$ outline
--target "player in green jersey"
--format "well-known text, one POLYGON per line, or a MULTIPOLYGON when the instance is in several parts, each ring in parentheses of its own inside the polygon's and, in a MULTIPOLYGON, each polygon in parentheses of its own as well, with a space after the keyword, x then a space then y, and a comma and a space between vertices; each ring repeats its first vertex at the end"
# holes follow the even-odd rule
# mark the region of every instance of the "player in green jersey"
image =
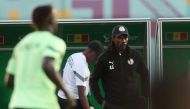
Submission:
POLYGON ((60 108, 58 104, 57 99, 55 92, 56 91, 56 87, 63 90, 69 100, 69 106, 73 107, 75 103, 68 91, 65 88, 63 82, 62 84, 62 79, 58 72, 59 72, 61 63, 66 50, 66 45, 64 41, 53 34, 56 31, 57 27, 52 7, 48 5, 40 6, 35 8, 32 14, 32 21, 33 27, 35 31, 28 34, 17 44, 13 50, 12 56, 9 61, 7 66, 6 71, 5 81, 6 85, 13 87, 13 93, 9 104, 9 108, 14 109, 18 108, 25 109, 29 108, 38 109, 58 109, 60 108))

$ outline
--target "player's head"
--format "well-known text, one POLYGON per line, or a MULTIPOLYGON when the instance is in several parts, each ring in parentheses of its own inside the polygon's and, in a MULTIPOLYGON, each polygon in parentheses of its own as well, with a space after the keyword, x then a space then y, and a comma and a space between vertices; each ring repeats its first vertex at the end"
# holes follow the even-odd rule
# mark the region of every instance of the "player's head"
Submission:
POLYGON ((39 6, 34 9, 32 15, 32 21, 34 29, 39 30, 44 30, 52 32, 52 33, 56 31, 57 27, 57 26, 56 22, 55 17, 52 6, 50 5, 42 5, 44 6, 39 6))
POLYGON ((121 50, 125 49, 128 43, 128 38, 129 34, 128 29, 124 26, 122 25, 118 25, 114 27, 112 31, 112 43, 115 45, 116 49, 121 50))
POLYGON ((101 42, 96 40, 93 41, 92 41, 87 45, 89 46, 85 49, 84 53, 88 61, 92 61, 95 62, 100 55, 100 53, 101 55, 104 50, 104 48, 101 42))

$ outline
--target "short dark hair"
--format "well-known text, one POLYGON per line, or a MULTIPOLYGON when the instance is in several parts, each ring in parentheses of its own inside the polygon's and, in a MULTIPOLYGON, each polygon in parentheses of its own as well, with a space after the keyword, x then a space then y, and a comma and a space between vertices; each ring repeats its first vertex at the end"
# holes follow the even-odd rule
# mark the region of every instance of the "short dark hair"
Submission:
POLYGON ((97 57, 98 55, 99 57, 100 53, 101 55, 104 50, 104 47, 102 43, 101 42, 97 40, 95 40, 91 41, 88 45, 88 49, 89 48, 96 53, 97 57))
POLYGON ((47 22, 48 17, 51 15, 52 11, 52 6, 50 5, 42 5, 44 6, 39 6, 35 8, 32 14, 32 20, 35 25, 39 28, 42 28, 44 25, 45 27, 45 25, 47 22))

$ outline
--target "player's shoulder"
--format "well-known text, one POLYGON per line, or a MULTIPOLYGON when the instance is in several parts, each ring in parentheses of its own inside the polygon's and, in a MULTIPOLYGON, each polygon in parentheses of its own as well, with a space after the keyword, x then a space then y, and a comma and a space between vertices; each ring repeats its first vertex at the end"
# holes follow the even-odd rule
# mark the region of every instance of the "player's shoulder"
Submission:
POLYGON ((137 50, 133 49, 134 48, 129 48, 130 52, 137 54, 138 53, 137 50))
POLYGON ((62 42, 63 40, 57 36, 49 32, 46 33, 48 34, 46 34, 51 41, 53 41, 62 42))
POLYGON ((63 48, 66 48, 66 44, 63 39, 62 39, 55 35, 49 32, 47 32, 46 35, 48 37, 43 37, 46 39, 43 39, 47 41, 45 41, 47 45, 55 46, 63 48))
POLYGON ((136 55, 139 55, 139 52, 136 50, 135 49, 131 49, 131 52, 136 55))
POLYGON ((129 47, 130 55, 136 58, 141 58, 140 52, 134 49, 130 48, 129 47))
POLYGON ((15 49, 16 49, 23 46, 25 44, 30 42, 31 40, 32 42, 31 37, 32 39, 32 34, 33 32, 26 34, 25 36, 21 38, 19 42, 16 44, 15 49))
POLYGON ((54 41, 54 43, 56 43, 66 46, 66 44, 64 40, 57 36, 52 34, 53 37, 52 37, 54 41))
POLYGON ((72 57, 72 59, 76 64, 80 65, 80 66, 85 64, 86 66, 86 59, 82 52, 76 52, 78 53, 73 53, 70 57, 71 59, 72 57))
POLYGON ((71 55, 69 56, 72 57, 73 59, 80 60, 81 60, 83 56, 82 53, 83 52, 76 52, 78 53, 74 53, 71 55))

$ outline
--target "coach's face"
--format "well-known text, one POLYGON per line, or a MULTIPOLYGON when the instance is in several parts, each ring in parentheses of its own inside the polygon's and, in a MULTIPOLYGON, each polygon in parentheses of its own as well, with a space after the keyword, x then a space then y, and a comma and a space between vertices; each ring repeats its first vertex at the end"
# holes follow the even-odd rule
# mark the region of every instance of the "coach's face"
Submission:
POLYGON ((118 36, 113 36, 112 41, 114 44, 117 50, 118 49, 120 51, 124 50, 126 47, 128 43, 128 36, 126 35, 122 35, 118 36))

